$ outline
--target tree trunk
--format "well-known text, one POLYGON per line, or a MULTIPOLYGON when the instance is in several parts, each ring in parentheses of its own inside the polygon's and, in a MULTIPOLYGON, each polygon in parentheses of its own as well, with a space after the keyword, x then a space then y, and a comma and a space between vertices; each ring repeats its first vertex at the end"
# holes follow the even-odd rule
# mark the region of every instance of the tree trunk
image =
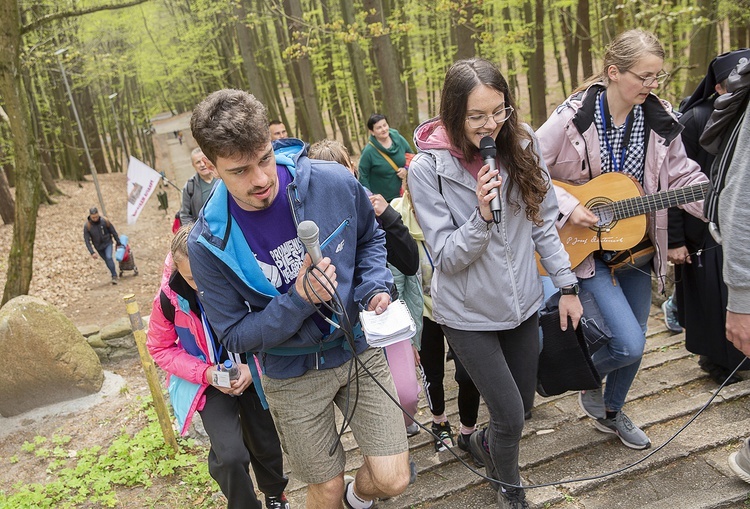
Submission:
MULTIPOLYGON (((402 57, 402 64, 406 77, 408 104, 408 121, 411 127, 416 127, 419 123, 419 101, 416 80, 416 71, 413 67, 410 40, 408 32, 404 32, 401 37, 400 41, 399 52, 402 57)), ((409 22, 403 9, 401 11, 401 22, 405 24, 409 22)), ((403 133, 405 138, 411 142, 411 137, 407 133, 403 133)))
POLYGON ((544 42, 544 29, 545 11, 544 0, 535 0, 535 47, 534 58, 532 59, 533 67, 533 74, 534 85, 531 91, 531 104, 532 124, 535 128, 541 126, 547 119, 546 96, 546 75, 545 66, 546 60, 544 42))
MULTIPOLYGON (((314 72, 311 60, 308 54, 304 52, 293 61, 300 80, 302 108, 305 114, 309 130, 308 136, 311 142, 321 140, 327 137, 320 110, 317 94, 314 72)), ((284 9, 288 17, 287 24, 291 42, 303 45, 305 44, 305 28, 302 23, 303 11, 299 0, 284 0, 284 9)))
POLYGON ((382 0, 364 0, 363 5, 368 14, 365 19, 373 36, 372 45, 376 65, 381 80, 383 97, 388 98, 383 103, 383 114, 389 118, 389 124, 403 134, 410 132, 411 128, 409 124, 405 88, 401 80, 401 71, 398 65, 398 58, 387 29, 387 23, 383 13, 382 0))
POLYGON ((96 113, 91 96, 91 92, 88 85, 79 89, 78 93, 74 92, 74 96, 77 96, 76 100, 84 134, 89 148, 90 155, 97 172, 102 173, 106 173, 107 169, 96 121, 96 113))
POLYGON ((474 39, 475 28, 473 24, 474 8, 473 1, 464 2, 459 3, 456 9, 452 10, 451 14, 453 23, 456 47, 456 51, 454 55, 454 60, 467 59, 472 58, 476 55, 474 39))
MULTIPOLYGON (((355 86, 357 103, 359 107, 360 118, 364 122, 371 114, 375 113, 375 108, 369 80, 364 65, 365 55, 359 45, 356 41, 351 41, 346 43, 347 50, 352 66, 352 73, 355 86)), ((341 0, 340 3, 343 20, 347 28, 355 24, 354 7, 352 0, 341 0)))
POLYGON ((578 29, 578 25, 572 18, 572 12, 570 6, 561 8, 560 13, 562 32, 562 38, 566 57, 568 64, 569 74, 571 85, 571 89, 575 89, 578 85, 578 62, 579 40, 576 35, 578 29), (575 28, 571 30, 571 23, 575 28))
POLYGON ((713 0, 698 0, 697 5, 700 16, 708 21, 697 27, 690 41, 688 72, 684 90, 683 91, 683 97, 690 96, 704 77, 711 61, 715 57, 717 44, 716 35, 716 20, 718 13, 718 4, 713 0))
POLYGON ((13 234, 8 260, 7 278, 0 307, 16 296, 27 295, 33 273, 33 252, 39 201, 40 175, 34 140, 29 135, 31 131, 29 109, 21 80, 21 71, 19 67, 19 54, 21 42, 19 11, 17 0, 0 0, 0 94, 3 98, 6 111, 10 121, 11 134, 16 163, 15 212, 13 234))
MULTIPOLYGON (((506 64, 509 71, 509 77, 508 78, 510 91, 512 90, 517 101, 519 100, 520 88, 515 70, 516 68, 516 58, 512 49, 508 48, 505 53, 506 59, 506 64)), ((511 20, 512 20, 510 8, 506 5, 502 10, 503 27, 506 32, 512 31, 512 27, 511 20)))
MULTIPOLYGON (((301 138, 309 140, 310 130, 305 109, 302 103, 302 92, 293 63, 288 59, 284 59, 283 64, 284 70, 287 78, 294 107, 295 118, 301 138)), ((276 34, 280 47, 287 47, 291 44, 288 39, 288 33, 284 30, 283 19, 279 16, 275 16, 273 22, 276 34)))
POLYGON ((577 10, 578 25, 576 29, 577 38, 580 40, 580 51, 582 68, 584 79, 594 74, 593 73, 592 38, 590 25, 589 0, 579 0, 577 10))
POLYGON ((252 42, 252 35, 247 25, 247 15, 245 1, 240 1, 235 4, 235 13, 237 17, 236 28, 239 48, 243 61, 244 74, 249 86, 249 91, 262 103, 268 107, 269 102, 265 95, 261 73, 257 63, 252 42))
POLYGON ((555 27, 555 10, 550 4, 548 8, 550 31, 554 56, 557 66, 557 75, 563 91, 563 95, 567 97, 568 95, 564 72, 563 68, 562 57, 558 49, 555 27))
MULTIPOLYGON (((0 217, 4 224, 13 224, 15 213, 15 204, 5 172, 1 167, 0 169, 0 217)), ((0 159, 4 159, 4 155, 1 146, 0 148, 0 159)))
MULTIPOLYGON (((325 59, 327 63, 327 69, 326 73, 328 77, 327 81, 330 105, 331 112, 342 136, 343 143, 351 155, 353 152, 353 147, 349 127, 343 106, 341 102, 334 77, 334 58, 333 49, 336 44, 333 34, 327 34, 326 54, 325 59)), ((329 0, 323 0, 322 5, 323 21, 326 26, 331 23, 330 14, 330 5, 329 0)))

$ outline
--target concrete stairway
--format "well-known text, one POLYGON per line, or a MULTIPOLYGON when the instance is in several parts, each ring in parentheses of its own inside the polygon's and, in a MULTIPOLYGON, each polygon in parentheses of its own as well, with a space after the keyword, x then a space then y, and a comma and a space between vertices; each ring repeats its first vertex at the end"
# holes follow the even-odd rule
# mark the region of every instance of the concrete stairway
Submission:
MULTIPOLYGON (((647 348, 638 376, 629 394, 626 412, 651 438, 654 447, 645 451, 635 451, 623 446, 615 436, 598 432, 577 405, 577 394, 570 393, 545 399, 537 395, 532 417, 526 424, 521 445, 520 463, 524 484, 552 484, 546 487, 527 490, 527 499, 532 507, 541 508, 750 508, 750 486, 734 476, 727 466, 727 455, 740 446, 741 439, 750 433, 750 379, 725 388, 707 409, 673 441, 632 468, 601 478, 561 484, 561 480, 598 477, 643 459, 668 440, 697 412, 704 406, 718 386, 698 368, 696 357, 685 350, 683 334, 671 335, 664 326, 660 310, 654 307, 649 322, 647 348)), ((380 509, 433 508, 496 508, 496 495, 485 481, 472 472, 448 451, 435 454, 430 436, 424 431, 410 439, 411 456, 419 468, 418 480, 403 495, 376 504, 380 509)), ((446 378, 447 409, 451 423, 458 425, 456 398, 457 388, 453 378, 453 362, 448 362, 446 378)), ((350 433, 346 433, 343 440, 347 456, 347 472, 355 471, 363 460, 350 433)), ((304 508, 305 486, 292 478, 287 491, 294 508, 304 508)), ((429 427, 430 413, 423 403, 418 420, 429 427)), ((473 461, 456 446, 453 451, 473 468, 473 461)), ((483 404, 479 416, 480 424, 486 424, 489 415, 483 404)))

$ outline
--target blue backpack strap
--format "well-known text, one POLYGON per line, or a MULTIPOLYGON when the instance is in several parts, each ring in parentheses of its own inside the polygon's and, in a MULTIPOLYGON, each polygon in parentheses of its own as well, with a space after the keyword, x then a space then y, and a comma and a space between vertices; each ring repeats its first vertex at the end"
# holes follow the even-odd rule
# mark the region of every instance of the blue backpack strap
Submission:
POLYGON ((248 352, 246 355, 248 365, 252 378, 255 389, 264 410, 266 410, 269 408, 261 382, 260 374, 257 368, 257 365, 254 354, 248 352))

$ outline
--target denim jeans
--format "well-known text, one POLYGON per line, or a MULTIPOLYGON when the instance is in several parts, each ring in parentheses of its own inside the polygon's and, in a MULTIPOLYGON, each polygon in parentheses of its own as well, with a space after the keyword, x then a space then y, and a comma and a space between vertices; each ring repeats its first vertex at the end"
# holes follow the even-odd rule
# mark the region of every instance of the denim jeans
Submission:
POLYGON ((490 414, 490 423, 485 435, 490 450, 490 454, 501 481, 516 484, 520 481, 518 458, 520 441, 524 424, 524 413, 532 408, 536 388, 539 351, 538 316, 534 314, 515 329, 496 331, 464 331, 442 326, 449 344, 468 372, 486 403, 490 414))
POLYGON ((105 262, 111 274, 111 277, 116 278, 117 274, 114 261, 112 256, 112 252, 113 248, 111 243, 103 250, 97 250, 99 255, 105 262))
POLYGON ((606 378, 604 393, 604 401, 607 411, 620 411, 639 368, 646 340, 645 336, 651 303, 651 275, 649 263, 637 268, 626 268, 615 271, 614 275, 603 261, 595 259, 595 276, 580 280, 580 286, 593 294, 604 318, 612 333, 612 339, 593 354, 592 359, 602 379, 606 378))

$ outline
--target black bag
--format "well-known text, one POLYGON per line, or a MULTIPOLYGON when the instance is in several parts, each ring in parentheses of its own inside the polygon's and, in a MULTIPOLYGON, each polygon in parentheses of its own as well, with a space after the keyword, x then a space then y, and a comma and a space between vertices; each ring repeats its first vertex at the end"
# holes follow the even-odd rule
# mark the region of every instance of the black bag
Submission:
MULTIPOLYGON (((578 296, 583 308, 583 315, 581 318, 579 327, 581 328, 591 354, 597 351, 602 345, 611 340, 612 334, 603 317, 596 301, 592 293, 582 288, 580 288, 578 296)), ((552 311, 557 309, 561 293, 557 292, 548 299, 545 304, 546 311, 552 311)))
POLYGON ((577 329, 573 329, 570 318, 566 332, 561 330, 559 312, 557 305, 553 309, 545 308, 540 313, 540 324, 543 335, 543 347, 539 358, 537 390, 541 396, 549 396, 561 394, 567 391, 573 391, 595 389, 601 386, 601 379, 592 361, 581 324, 577 329))

